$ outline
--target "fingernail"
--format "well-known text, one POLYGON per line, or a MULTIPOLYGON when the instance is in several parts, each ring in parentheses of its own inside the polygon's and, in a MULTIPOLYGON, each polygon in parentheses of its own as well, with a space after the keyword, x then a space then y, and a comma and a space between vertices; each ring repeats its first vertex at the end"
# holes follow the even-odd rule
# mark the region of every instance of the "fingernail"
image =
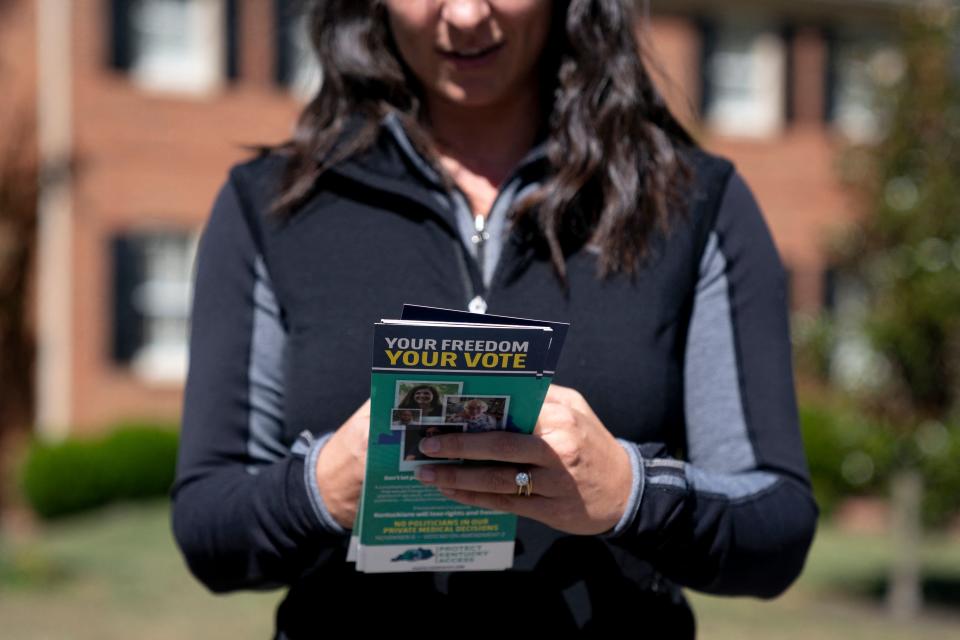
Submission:
POLYGON ((432 469, 428 467, 420 467, 415 470, 415 475, 418 480, 425 482, 434 482, 436 479, 436 472, 432 469))
POLYGON ((420 444, 420 448, 422 452, 427 453, 437 453, 440 449, 440 442, 435 438, 431 437, 422 440, 420 444))

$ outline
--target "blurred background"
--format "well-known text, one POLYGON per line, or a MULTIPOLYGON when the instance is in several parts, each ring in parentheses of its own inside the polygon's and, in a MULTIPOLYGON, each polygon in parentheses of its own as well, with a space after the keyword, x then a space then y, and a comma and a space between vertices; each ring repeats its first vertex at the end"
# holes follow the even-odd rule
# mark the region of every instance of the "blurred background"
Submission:
MULTIPOLYGON (((172 478, 184 379, 192 265, 198 235, 229 166, 249 155, 242 145, 280 142, 322 77, 310 56, 295 0, 0 0, 0 413, 0 636, 12 638, 259 638, 269 636, 278 592, 212 596, 189 576, 171 538, 165 496, 172 478)), ((703 638, 960 638, 960 182, 960 117, 958 23, 954 3, 901 0, 729 0, 640 2, 640 34, 651 68, 671 106, 705 147, 734 160, 761 202, 789 275, 789 291, 802 424, 816 492, 824 516, 804 574, 789 592, 773 602, 691 596, 703 638)))

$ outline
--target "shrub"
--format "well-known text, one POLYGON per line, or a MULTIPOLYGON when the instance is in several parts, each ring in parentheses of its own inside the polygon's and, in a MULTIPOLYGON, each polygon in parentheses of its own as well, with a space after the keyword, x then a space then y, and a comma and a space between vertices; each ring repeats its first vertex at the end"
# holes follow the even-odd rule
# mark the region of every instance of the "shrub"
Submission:
POLYGON ((887 430, 878 428, 853 409, 838 403, 802 404, 800 414, 805 447, 815 495, 823 512, 829 514, 837 502, 848 496, 884 494, 895 454, 895 443, 887 430))
POLYGON ((960 460, 960 425, 947 426, 935 421, 930 421, 920 427, 915 436, 915 445, 921 457, 920 468, 925 484, 923 512, 924 522, 929 525, 940 526, 948 523, 952 517, 960 511, 960 466, 957 461, 960 460))
POLYGON ((960 466, 956 462, 960 457, 960 425, 945 425, 932 420, 913 431, 894 428, 871 419, 850 404, 836 399, 803 402, 800 409, 801 424, 814 493, 823 512, 828 515, 838 502, 847 497, 861 495, 888 496, 891 477, 903 464, 904 451, 912 451, 926 483, 922 511, 925 524, 936 526, 945 525, 960 509, 960 466))
POLYGON ((81 512, 121 500, 136 500, 163 496, 167 494, 173 481, 178 439, 174 428, 145 423, 126 423, 117 425, 104 436, 97 438, 71 439, 58 443, 35 442, 31 445, 21 472, 21 484, 25 497, 37 514, 45 518, 53 518, 81 512))

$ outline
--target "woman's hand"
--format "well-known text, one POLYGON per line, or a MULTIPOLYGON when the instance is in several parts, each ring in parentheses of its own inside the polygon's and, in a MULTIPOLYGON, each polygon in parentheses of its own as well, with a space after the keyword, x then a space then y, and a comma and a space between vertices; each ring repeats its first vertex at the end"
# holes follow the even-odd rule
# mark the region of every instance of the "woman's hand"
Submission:
POLYGON ((340 525, 347 529, 353 528, 363 483, 365 468, 370 419, 370 403, 369 398, 334 434, 323 447, 317 460, 316 469, 316 480, 325 504, 331 515, 340 525))
POLYGON ((618 522, 624 512, 632 487, 632 469, 628 455, 600 421, 582 396, 573 389, 551 384, 533 435, 496 431, 481 433, 443 435, 424 439, 420 449, 428 456, 515 463, 509 466, 485 466, 431 465, 419 467, 415 473, 421 482, 436 486, 444 495, 464 504, 510 512, 536 520, 567 533, 588 535, 606 532, 618 522), (517 496, 516 473, 522 469, 530 471, 533 481, 533 495, 517 496))

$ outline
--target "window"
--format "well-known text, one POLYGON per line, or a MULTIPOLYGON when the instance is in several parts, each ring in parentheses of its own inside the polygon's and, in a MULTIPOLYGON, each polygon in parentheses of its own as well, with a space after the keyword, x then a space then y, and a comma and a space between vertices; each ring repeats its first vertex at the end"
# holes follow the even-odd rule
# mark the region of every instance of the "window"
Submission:
POLYGON ((224 77, 224 71, 236 66, 234 56, 228 54, 236 51, 229 29, 235 27, 235 7, 230 0, 113 0, 113 66, 128 71, 137 84, 151 90, 193 93, 203 93, 216 89, 224 77))
POLYGON ((186 376, 189 310, 192 291, 192 268, 199 234, 185 231, 136 232, 116 237, 113 242, 114 306, 113 356, 115 362, 129 366, 139 376, 151 382, 181 382, 186 376))
POLYGON ((296 5, 288 0, 281 0, 277 5, 278 36, 277 79, 280 84, 289 88, 298 97, 305 100, 315 95, 319 89, 322 79, 321 69, 312 48, 309 37, 305 14, 295 11, 296 5))
POLYGON ((782 37, 774 30, 750 22, 707 27, 704 34, 703 87, 703 106, 706 122, 719 134, 732 136, 761 137, 777 132, 783 123, 785 83, 785 48, 782 37))
POLYGON ((831 84, 828 88, 830 118, 839 132, 856 142, 868 142, 874 139, 882 132, 883 116, 879 102, 880 92, 898 81, 903 72, 903 59, 897 51, 883 35, 849 31, 835 38, 831 45, 831 84))
POLYGON ((863 329, 865 316, 867 312, 867 292, 864 284, 854 277, 838 275, 834 279, 833 304, 832 312, 834 332, 833 347, 830 360, 830 380, 843 389, 853 391, 876 390, 882 387, 890 374, 889 365, 882 355, 877 352, 863 329))

